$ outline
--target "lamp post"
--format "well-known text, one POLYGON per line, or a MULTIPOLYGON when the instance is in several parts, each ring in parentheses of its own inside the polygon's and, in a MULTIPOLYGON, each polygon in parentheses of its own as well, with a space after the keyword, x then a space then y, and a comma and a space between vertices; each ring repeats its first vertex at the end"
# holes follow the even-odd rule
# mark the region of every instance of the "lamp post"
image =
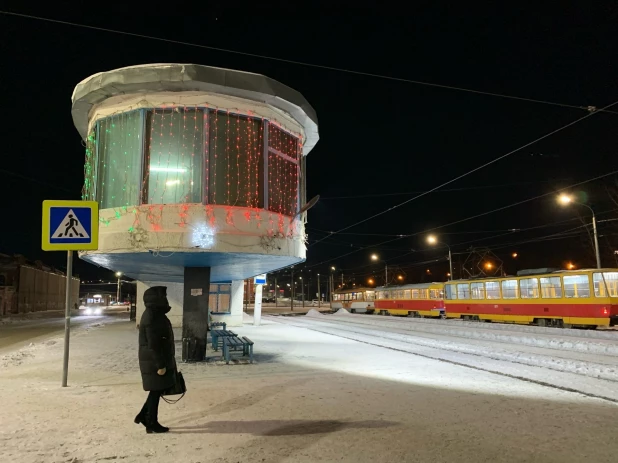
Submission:
POLYGON ((321 304, 321 294, 320 279, 320 275, 318 272, 317 277, 318 297, 318 308, 320 308, 321 304))
POLYGON ((330 271, 329 281, 330 287, 330 300, 331 306, 332 308, 332 304, 334 292, 334 279, 333 272, 337 271, 335 270, 337 269, 333 266, 331 266, 330 271))
POLYGON ((452 281, 453 277, 452 255, 451 249, 449 245, 448 244, 443 242, 439 242, 436 236, 434 235, 429 235, 427 238, 427 242, 432 245, 439 244, 446 246, 448 250, 449 270, 449 280, 452 281))
POLYGON ((376 261, 380 261, 384 263, 385 265, 385 286, 389 285, 388 284, 388 266, 386 262, 386 261, 379 259, 379 258, 376 254, 372 254, 371 256, 371 260, 376 261))
POLYGON ((565 206, 571 204, 575 204, 586 207, 591 211, 592 215, 592 221, 594 242, 594 246, 597 268, 600 269, 601 267, 600 253, 599 252, 598 237, 596 221, 596 217, 594 211, 591 207, 586 204, 575 201, 572 196, 565 194, 561 194, 558 198, 559 203, 565 206))
POLYGON ((117 282, 117 296, 116 301, 118 305, 120 302, 120 297, 121 283, 121 279, 122 273, 120 272, 116 272, 117 282))

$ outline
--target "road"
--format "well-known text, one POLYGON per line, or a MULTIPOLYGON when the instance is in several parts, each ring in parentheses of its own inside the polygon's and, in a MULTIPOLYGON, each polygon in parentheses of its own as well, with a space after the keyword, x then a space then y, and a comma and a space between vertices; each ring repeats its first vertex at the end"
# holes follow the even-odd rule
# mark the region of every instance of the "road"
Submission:
MULTIPOLYGON (((64 318, 59 313, 58 316, 48 318, 32 320, 20 320, 12 323, 0 325, 0 353, 21 348, 32 342, 36 343, 52 337, 56 337, 64 332, 64 318)), ((121 310, 114 310, 108 311, 104 316, 80 316, 72 317, 71 322, 71 327, 76 328, 112 317, 129 317, 125 309, 121 310)))

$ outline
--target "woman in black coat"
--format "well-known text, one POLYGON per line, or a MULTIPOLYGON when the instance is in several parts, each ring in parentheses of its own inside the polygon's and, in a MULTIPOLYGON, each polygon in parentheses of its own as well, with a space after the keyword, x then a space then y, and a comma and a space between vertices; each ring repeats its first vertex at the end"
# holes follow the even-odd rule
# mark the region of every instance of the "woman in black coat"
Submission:
POLYGON ((158 423, 158 410, 159 400, 162 392, 175 384, 176 376, 176 370, 174 336, 171 324, 166 315, 171 309, 169 305, 166 293, 166 286, 155 286, 146 290, 144 296, 145 310, 141 318, 139 328, 139 364, 144 390, 150 393, 141 411, 135 418, 135 423, 144 425, 148 433, 160 433, 169 431, 169 428, 163 426, 158 423))

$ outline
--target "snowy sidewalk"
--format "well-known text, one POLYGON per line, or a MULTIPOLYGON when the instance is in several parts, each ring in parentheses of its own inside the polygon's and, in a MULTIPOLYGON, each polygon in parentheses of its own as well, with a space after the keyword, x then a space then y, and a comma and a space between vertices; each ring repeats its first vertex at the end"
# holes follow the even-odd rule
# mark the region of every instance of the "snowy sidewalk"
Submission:
POLYGON ((149 435, 131 421, 147 395, 142 391, 136 356, 137 334, 133 323, 107 320, 107 324, 74 333, 68 388, 60 388, 62 353, 60 338, 35 346, 18 362, 0 366, 0 398, 2 423, 0 427, 0 461, 15 462, 199 462, 475 462, 613 462, 618 451, 618 443, 615 437, 617 407, 607 402, 412 355, 265 320, 262 327, 245 326, 233 330, 255 341, 256 364, 180 364, 189 388, 187 396, 174 406, 161 403, 160 422, 173 428, 168 435, 149 435))

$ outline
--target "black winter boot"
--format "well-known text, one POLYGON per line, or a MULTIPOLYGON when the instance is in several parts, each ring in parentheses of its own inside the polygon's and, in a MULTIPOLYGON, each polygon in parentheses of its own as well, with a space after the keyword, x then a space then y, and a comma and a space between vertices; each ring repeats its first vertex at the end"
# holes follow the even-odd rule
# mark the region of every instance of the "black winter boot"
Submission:
POLYGON ((135 416, 134 422, 137 424, 143 424, 145 427, 146 425, 145 411, 143 410, 139 412, 139 414, 135 416))
POLYGON ((165 433, 169 431, 169 428, 163 426, 158 423, 156 423, 152 425, 148 425, 146 428, 146 432, 149 433, 165 433))

